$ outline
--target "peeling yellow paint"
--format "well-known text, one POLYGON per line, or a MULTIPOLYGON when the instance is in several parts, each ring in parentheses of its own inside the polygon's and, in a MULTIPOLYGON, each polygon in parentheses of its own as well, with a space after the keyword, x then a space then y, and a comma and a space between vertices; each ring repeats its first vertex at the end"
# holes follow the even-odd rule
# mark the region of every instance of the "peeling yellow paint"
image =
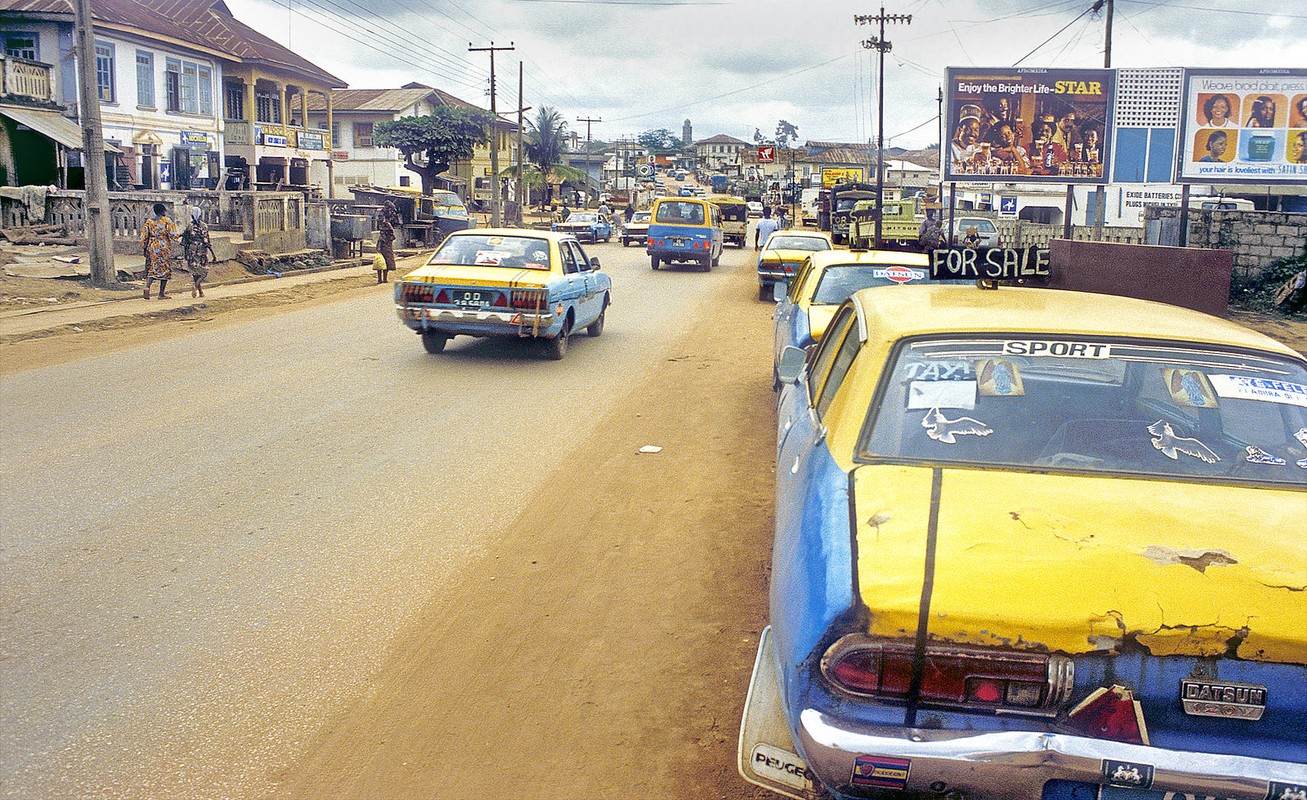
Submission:
MULTIPOLYGON (((945 641, 1061 651, 1071 654, 1118 648, 1130 639, 1157 655, 1218 656, 1235 644, 1240 658, 1307 665, 1307 590, 1307 540, 1301 528, 1307 512, 1307 491, 982 470, 943 470, 930 625, 931 638, 945 641)), ((856 471, 860 595, 872 612, 870 633, 881 635, 914 630, 924 571, 932 471, 928 468, 870 465, 856 471)))

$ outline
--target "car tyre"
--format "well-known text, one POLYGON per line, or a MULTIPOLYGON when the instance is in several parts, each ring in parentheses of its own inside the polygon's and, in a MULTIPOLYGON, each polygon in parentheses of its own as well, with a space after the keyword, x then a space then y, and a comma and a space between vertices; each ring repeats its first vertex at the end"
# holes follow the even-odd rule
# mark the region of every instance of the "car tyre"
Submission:
POLYGON ((609 304, 606 296, 603 307, 600 314, 586 329, 588 336, 592 337, 598 337, 602 335, 605 326, 606 310, 609 304))
POLYGON ((703 272, 710 272, 712 267, 713 259, 709 256, 705 256, 699 263, 699 270, 703 272))
POLYGON ((772 285, 764 282, 759 285, 759 301, 765 301, 774 299, 774 290, 772 289, 772 285))
POLYGON ((557 337, 544 340, 544 352, 546 357, 550 360, 562 360, 567 352, 570 332, 570 328, 569 324, 565 323, 563 329, 557 337))
POLYGON ((651 270, 658 270, 660 265, 660 257, 655 255, 650 257, 651 270))
POLYGON ((715 267, 719 266, 721 254, 719 253, 711 259, 711 266, 715 267))
POLYGON ((447 342, 449 337, 444 334, 428 330, 421 333, 422 342, 426 353, 435 354, 442 352, 447 342))

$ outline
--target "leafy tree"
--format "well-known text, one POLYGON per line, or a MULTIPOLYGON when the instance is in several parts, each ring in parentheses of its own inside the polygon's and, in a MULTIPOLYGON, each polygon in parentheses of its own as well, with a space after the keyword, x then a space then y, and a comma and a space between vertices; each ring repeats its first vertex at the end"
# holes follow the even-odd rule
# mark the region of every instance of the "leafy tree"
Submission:
POLYGON ((378 123, 374 129, 374 142, 377 146, 397 148, 404 156, 406 169, 418 173, 421 179, 423 194, 431 194, 435 178, 449 169, 451 163, 470 160, 477 145, 486 144, 489 140, 489 130, 494 118, 489 113, 478 109, 439 106, 430 115, 401 118, 378 123))
POLYGON ((684 145, 680 139, 676 137, 667 129, 658 129, 643 132, 637 136, 637 142, 652 152, 667 154, 679 151, 684 145))
POLYGON ((552 200, 551 178, 568 179, 575 178, 568 174, 582 172, 561 166, 565 139, 568 132, 567 122, 555 108, 543 106, 538 109, 535 119, 527 120, 525 149, 527 158, 535 165, 537 172, 546 188, 543 203, 548 205, 552 200))
POLYGON ((796 126, 785 120, 780 120, 776 128, 775 141, 780 148, 788 148, 792 139, 797 143, 798 135, 798 130, 796 126))

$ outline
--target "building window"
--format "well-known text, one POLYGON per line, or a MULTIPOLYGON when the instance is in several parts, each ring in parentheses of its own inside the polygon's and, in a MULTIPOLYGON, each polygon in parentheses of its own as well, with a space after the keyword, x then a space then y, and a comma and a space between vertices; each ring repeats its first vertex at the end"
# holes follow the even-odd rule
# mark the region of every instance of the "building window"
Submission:
POLYGON ((234 120, 245 120, 244 99, 244 84, 230 83, 225 86, 225 114, 227 119, 234 120))
POLYGON ((209 66, 198 65, 198 113, 207 116, 213 116, 212 77, 212 70, 209 66))
POLYGON ((340 122, 333 120, 331 126, 331 137, 332 147, 340 147, 341 136, 340 135, 340 122))
POLYGON ((166 63, 167 111, 212 116, 212 71, 210 67, 187 61, 169 58, 166 63))
POLYGON ((353 142, 355 148, 373 148, 373 122, 355 122, 353 125, 353 142))
POLYGON ((185 113, 198 113, 198 65, 186 61, 182 66, 181 81, 181 110, 185 113))
POLYGON ((39 61, 39 38, 36 33, 28 32, 8 32, 4 34, 5 40, 5 51, 7 56, 35 61, 39 61))
POLYGON ((95 63, 97 87, 99 99, 103 102, 115 102, 116 97, 114 75, 114 68, 115 60, 113 44, 96 44, 95 46, 95 63))
POLYGON ((154 66, 153 53, 137 50, 136 54, 137 106, 151 108, 155 107, 154 78, 154 66))
POLYGON ((268 91, 256 91, 256 121, 262 123, 281 124, 281 108, 279 96, 268 91))
POLYGON ((180 77, 181 64, 179 60, 168 58, 166 62, 165 80, 166 94, 166 110, 178 113, 181 109, 180 77))

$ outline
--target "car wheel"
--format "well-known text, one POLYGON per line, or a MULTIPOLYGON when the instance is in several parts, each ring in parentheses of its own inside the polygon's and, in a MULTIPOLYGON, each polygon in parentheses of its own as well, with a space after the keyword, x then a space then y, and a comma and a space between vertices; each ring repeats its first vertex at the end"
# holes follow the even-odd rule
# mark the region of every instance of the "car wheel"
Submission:
POLYGON ((623 238, 622 242, 623 248, 628 247, 631 243, 629 239, 623 238))
POLYGON ((655 270, 659 269, 660 262, 660 258, 657 256, 650 256, 651 269, 655 270))
POLYGON ((712 258, 709 256, 705 256, 699 263, 699 270, 703 272, 710 272, 712 265, 712 258))
POLYGON ((550 360, 562 360, 567 352, 570 330, 569 325, 565 322, 564 327, 558 336, 552 339, 548 339, 544 340, 544 349, 546 357, 550 360))
POLYGON ((719 252, 718 255, 714 256, 711 261, 711 266, 715 267, 719 266, 720 258, 721 254, 719 252))
POLYGON ((599 316, 586 329, 587 334, 591 337, 599 337, 603 332, 605 324, 606 311, 608 304, 608 299, 605 297, 604 305, 599 316))
POLYGON ((422 331, 421 335, 423 346, 427 353, 435 354, 442 352, 447 342, 449 337, 443 334, 433 331, 422 331))
POLYGON ((774 299, 774 291, 769 283, 760 283, 759 288, 759 301, 765 301, 774 299))

